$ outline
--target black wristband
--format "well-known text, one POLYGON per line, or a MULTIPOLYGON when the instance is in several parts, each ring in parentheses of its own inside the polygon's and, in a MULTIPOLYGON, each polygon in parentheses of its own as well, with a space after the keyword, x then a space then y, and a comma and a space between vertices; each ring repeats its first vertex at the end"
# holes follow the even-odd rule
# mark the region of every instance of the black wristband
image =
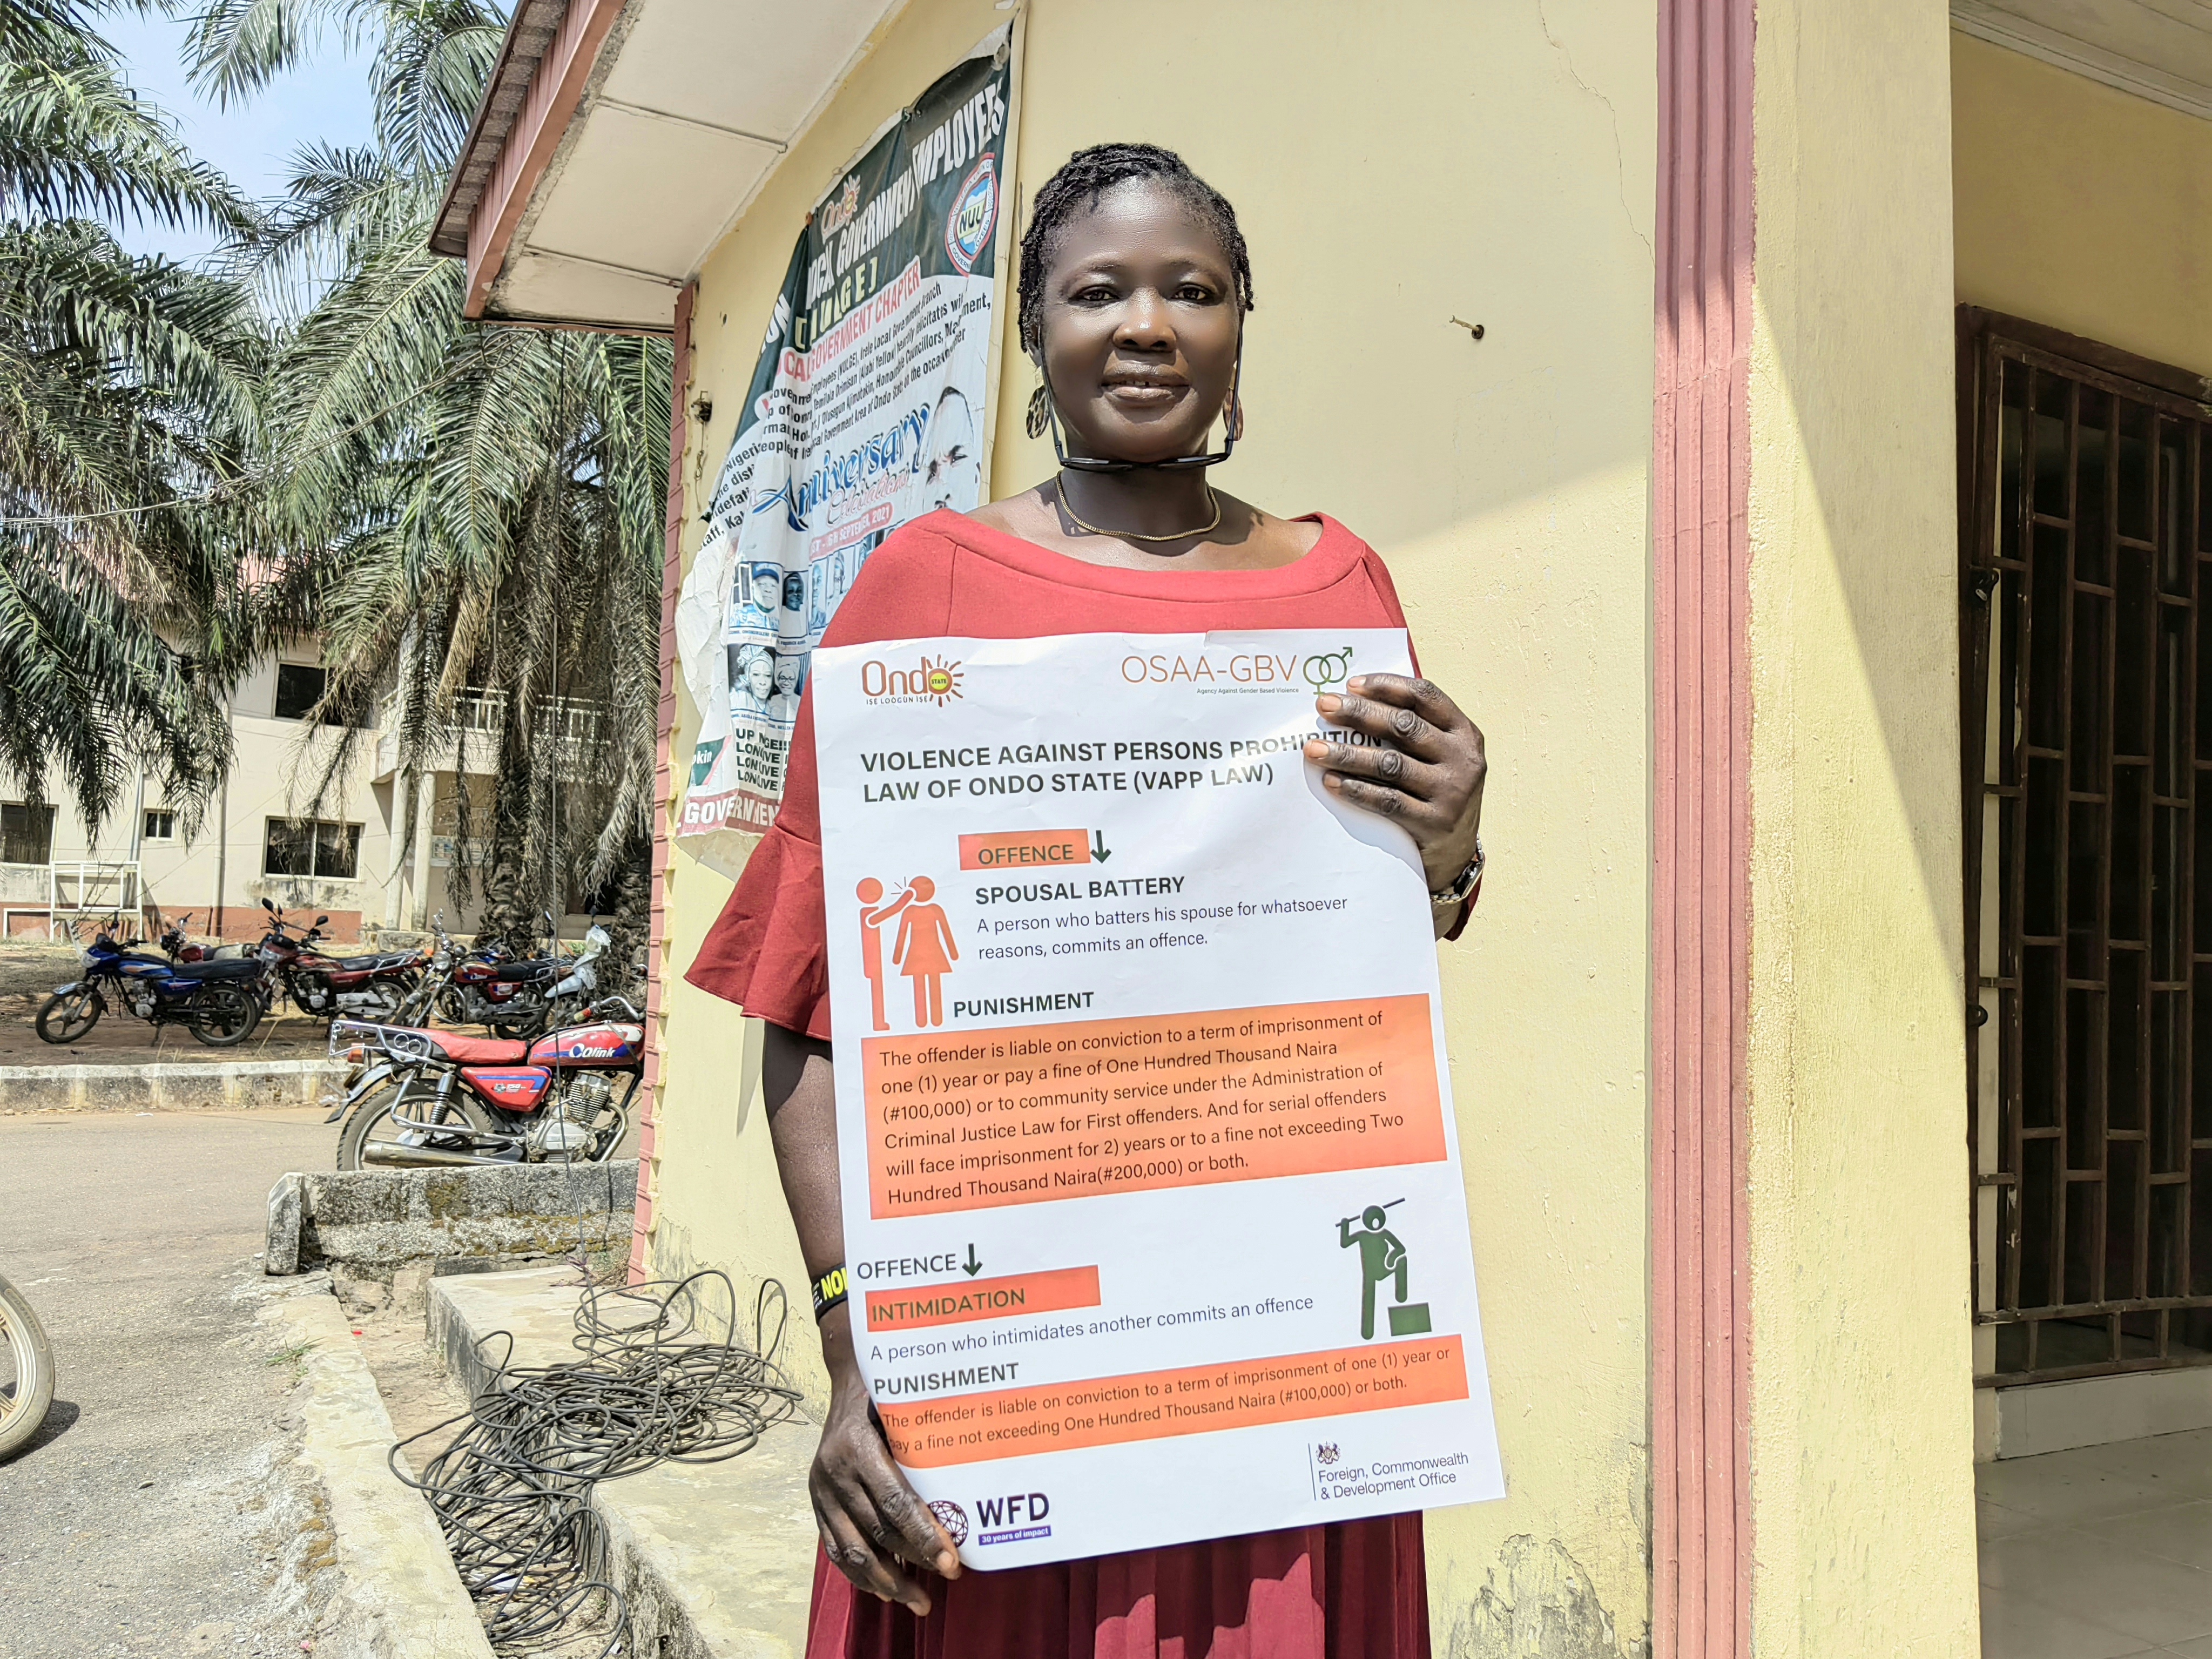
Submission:
POLYGON ((815 1316, 818 1322, 831 1310, 848 1300, 847 1273, 843 1264, 839 1264, 811 1281, 811 1287, 815 1316))

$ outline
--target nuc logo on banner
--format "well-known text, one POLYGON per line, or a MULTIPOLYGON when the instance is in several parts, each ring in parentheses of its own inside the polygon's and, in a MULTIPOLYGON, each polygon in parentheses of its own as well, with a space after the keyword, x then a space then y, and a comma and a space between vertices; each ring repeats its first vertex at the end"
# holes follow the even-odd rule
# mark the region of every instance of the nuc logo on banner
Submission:
POLYGON ((931 702, 940 707, 962 696, 962 665, 957 659, 935 659, 923 653, 912 665, 893 664, 871 658, 863 663, 860 674, 862 694, 871 703, 931 702))
POLYGON ((946 252, 951 263, 963 276, 969 274, 988 243, 995 225, 999 191, 993 156, 987 155, 981 158, 963 181, 946 222, 946 252))

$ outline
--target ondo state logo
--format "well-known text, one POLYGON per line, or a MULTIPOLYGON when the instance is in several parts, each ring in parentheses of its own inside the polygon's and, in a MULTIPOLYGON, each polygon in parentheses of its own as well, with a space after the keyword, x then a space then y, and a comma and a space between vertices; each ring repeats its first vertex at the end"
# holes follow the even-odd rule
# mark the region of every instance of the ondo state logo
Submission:
POLYGON ((969 275, 994 230, 999 195, 994 158, 987 154, 979 161, 963 182, 945 224, 945 246, 951 262, 962 275, 969 275))
POLYGON ((930 1500, 928 1507, 945 1530, 956 1548, 964 1544, 969 1534, 969 1525, 963 1509, 958 1503, 949 1499, 930 1500))
POLYGON ((933 659, 925 654, 919 657, 916 666, 904 667, 871 659, 861 665, 861 687, 864 696, 872 701, 933 702, 940 707, 963 695, 961 665, 958 660, 933 659))

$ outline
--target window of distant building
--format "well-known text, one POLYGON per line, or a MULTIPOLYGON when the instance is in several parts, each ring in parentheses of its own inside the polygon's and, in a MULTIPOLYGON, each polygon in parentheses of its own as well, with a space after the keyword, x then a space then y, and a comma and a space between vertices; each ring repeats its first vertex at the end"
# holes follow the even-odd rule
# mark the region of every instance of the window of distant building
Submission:
POLYGON ((0 863, 45 866, 51 862, 54 808, 50 805, 35 805, 21 803, 0 803, 0 863))
MULTIPOLYGON (((305 664, 279 663, 276 667, 276 681, 272 714, 278 719, 306 720, 330 690, 330 674, 325 667, 305 664)), ((336 706, 325 710, 322 723, 336 726, 363 726, 369 723, 368 700, 341 689, 336 706)))
POLYGON ((308 665, 282 663, 278 664, 273 714, 276 719, 306 720, 325 695, 328 677, 325 668, 308 665))
POLYGON ((323 821, 299 821, 271 817, 266 820, 264 874, 274 876, 313 877, 329 879, 354 879, 357 875, 361 824, 323 821))
POLYGON ((145 810, 141 839, 146 842, 168 842, 175 840, 175 817, 173 810, 165 808, 145 810))

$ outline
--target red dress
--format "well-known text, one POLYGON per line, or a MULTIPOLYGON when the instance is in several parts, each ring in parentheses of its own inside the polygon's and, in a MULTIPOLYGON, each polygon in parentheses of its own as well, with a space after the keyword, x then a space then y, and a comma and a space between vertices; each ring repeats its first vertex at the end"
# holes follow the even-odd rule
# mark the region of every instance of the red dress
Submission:
MULTIPOLYGON (((857 1590, 818 1554, 806 1659, 1427 1659, 1430 1653, 1421 1517, 1414 1514, 1309 1527, 1085 1560, 928 1580, 933 1610, 926 1620, 857 1590)), ((1262 629, 1404 627, 1404 616, 1381 559, 1336 521, 1323 517, 1317 544, 1295 563, 1268 571, 1133 570, 1089 565, 945 511, 896 532, 876 550, 823 637, 826 646, 930 636, 1014 638, 1083 632, 1157 633, 1262 629)), ((811 693, 801 702, 782 807, 686 976, 693 983, 786 1029, 830 1038, 823 896, 811 693)))

